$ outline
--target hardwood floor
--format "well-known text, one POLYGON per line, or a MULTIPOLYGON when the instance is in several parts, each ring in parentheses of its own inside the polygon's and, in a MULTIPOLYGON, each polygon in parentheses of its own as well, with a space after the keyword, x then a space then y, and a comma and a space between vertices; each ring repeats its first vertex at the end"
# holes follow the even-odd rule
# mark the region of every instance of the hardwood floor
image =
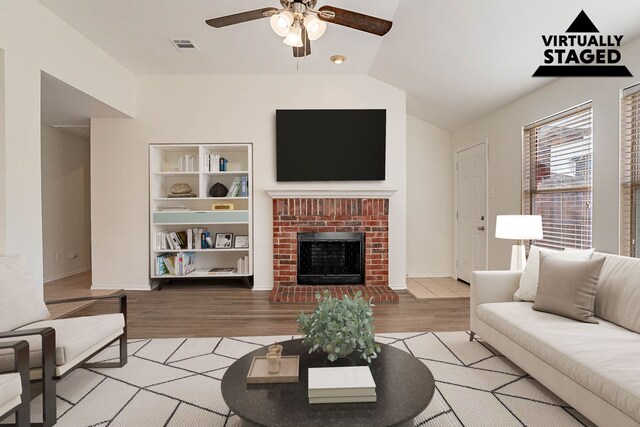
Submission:
MULTIPOLYGON (((91 283, 91 271, 88 271, 49 282, 44 285, 44 297, 45 301, 61 300, 75 297, 96 296, 112 294, 115 291, 93 291, 90 289, 91 283)), ((50 318, 54 319, 66 316, 87 306, 93 304, 85 302, 77 302, 73 303, 57 304, 48 306, 51 315, 50 318)))
MULTIPOLYGON (((268 303, 268 292, 253 292, 239 284, 174 284, 165 286, 161 291, 127 291, 129 336, 135 338, 239 336, 297 334, 295 318, 299 312, 313 309, 313 304, 296 304, 268 303)), ((378 304, 374 309, 376 332, 409 332, 469 330, 469 299, 462 297, 417 300, 402 290, 399 303, 378 304)), ((100 302, 74 312, 73 316, 115 312, 116 303, 100 302)), ((88 292, 89 282, 85 281, 84 292, 88 292)))

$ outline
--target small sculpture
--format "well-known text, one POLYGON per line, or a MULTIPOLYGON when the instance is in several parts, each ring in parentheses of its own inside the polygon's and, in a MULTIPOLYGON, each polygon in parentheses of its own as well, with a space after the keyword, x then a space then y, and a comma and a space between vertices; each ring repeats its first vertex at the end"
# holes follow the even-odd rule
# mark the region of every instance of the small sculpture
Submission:
POLYGON ((228 193, 228 188, 223 184, 218 182, 213 185, 209 189, 208 193, 210 197, 225 197, 228 193))
POLYGON ((281 361, 283 346, 275 342, 274 344, 269 346, 267 356, 268 367, 267 369, 269 373, 278 373, 280 370, 281 361))
POLYGON ((184 195, 192 193, 192 189, 189 185, 185 183, 174 183, 170 188, 170 193, 176 195, 184 195))

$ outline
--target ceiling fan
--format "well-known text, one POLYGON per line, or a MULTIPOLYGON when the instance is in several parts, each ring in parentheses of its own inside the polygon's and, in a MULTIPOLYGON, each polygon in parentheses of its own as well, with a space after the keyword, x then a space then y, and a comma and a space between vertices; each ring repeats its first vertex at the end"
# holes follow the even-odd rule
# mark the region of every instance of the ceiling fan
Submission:
POLYGON ((310 42, 318 39, 326 32, 327 22, 366 32, 383 37, 391 28, 393 23, 387 20, 331 6, 323 6, 316 10, 315 7, 318 0, 280 0, 283 9, 269 7, 206 20, 205 22, 212 27, 219 28, 268 17, 272 28, 275 33, 284 38, 283 43, 293 47, 293 57, 303 57, 311 54, 310 42))

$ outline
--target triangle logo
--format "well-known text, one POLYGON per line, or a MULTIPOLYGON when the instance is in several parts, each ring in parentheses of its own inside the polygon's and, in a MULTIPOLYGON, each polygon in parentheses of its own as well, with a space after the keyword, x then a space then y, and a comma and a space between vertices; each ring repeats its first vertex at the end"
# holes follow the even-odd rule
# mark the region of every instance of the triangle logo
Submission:
POLYGON ((597 28, 583 10, 582 10, 575 19, 570 26, 566 31, 566 33, 599 33, 599 30, 597 28))

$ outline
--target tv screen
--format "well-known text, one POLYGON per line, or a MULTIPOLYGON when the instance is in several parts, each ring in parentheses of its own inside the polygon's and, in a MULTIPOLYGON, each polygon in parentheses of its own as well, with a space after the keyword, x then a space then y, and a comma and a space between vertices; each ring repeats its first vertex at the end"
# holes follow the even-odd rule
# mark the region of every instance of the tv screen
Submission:
POLYGON ((340 181, 385 180, 386 110, 381 109, 371 110, 276 110, 277 144, 277 181, 340 181))

